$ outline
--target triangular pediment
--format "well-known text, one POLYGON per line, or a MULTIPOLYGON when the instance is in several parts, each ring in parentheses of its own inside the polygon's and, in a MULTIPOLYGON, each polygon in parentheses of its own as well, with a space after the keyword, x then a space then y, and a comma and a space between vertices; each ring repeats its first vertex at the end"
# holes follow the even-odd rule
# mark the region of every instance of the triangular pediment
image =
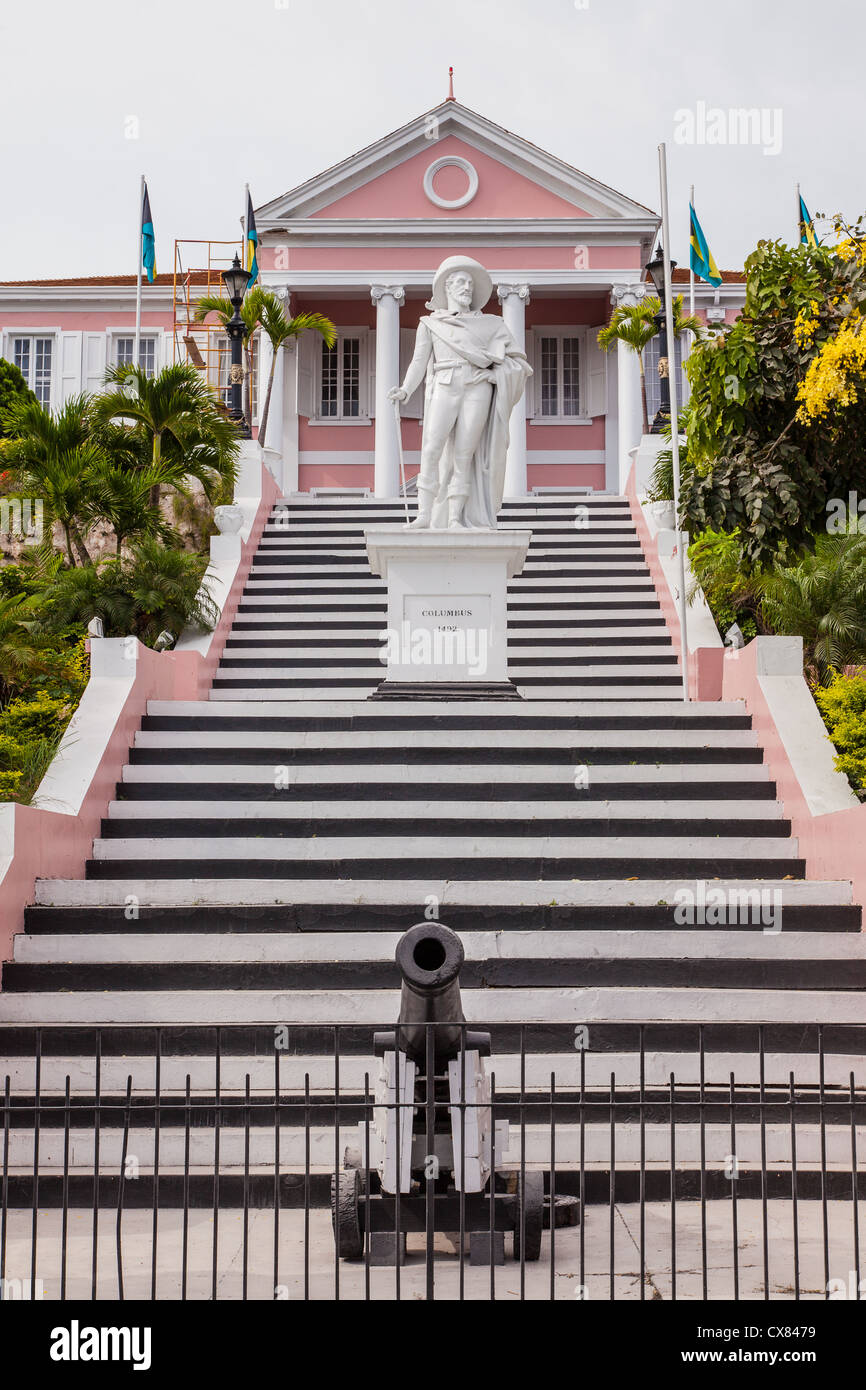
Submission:
POLYGON ((255 211, 260 232, 297 220, 459 218, 632 219, 643 221, 654 215, 650 210, 456 102, 450 100, 255 211))

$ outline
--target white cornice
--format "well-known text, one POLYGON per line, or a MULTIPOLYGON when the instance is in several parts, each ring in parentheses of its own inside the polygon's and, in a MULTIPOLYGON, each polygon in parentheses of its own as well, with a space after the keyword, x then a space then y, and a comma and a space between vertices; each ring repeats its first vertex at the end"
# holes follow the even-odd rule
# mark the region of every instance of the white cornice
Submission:
MULTIPOLYGON (((69 311, 77 307, 84 311, 91 311, 96 305, 101 309, 135 307, 136 286, 118 286, 44 285, 27 283, 18 285, 0 285, 0 303, 7 312, 14 312, 19 303, 24 310, 33 308, 35 304, 43 303, 47 306, 61 304, 69 311)), ((150 290, 143 293, 143 306, 146 311, 172 313, 173 299, 171 286, 160 286, 157 291, 150 290)), ((193 298, 206 292, 206 287, 193 287, 193 298)))
POLYGON ((432 245, 472 238, 477 241, 509 239, 516 244, 542 244, 553 241, 561 244, 611 242, 645 242, 655 237, 659 220, 653 217, 631 218, 576 217, 560 219, 509 218, 468 218, 378 219, 344 218, 287 219, 276 222, 265 232, 260 233, 261 244, 267 247, 280 244, 311 245, 321 242, 333 243, 342 239, 347 244, 390 244, 402 239, 414 245, 427 241, 432 245))
MULTIPOLYGON (((393 269, 385 273, 380 269, 347 269, 266 270, 261 273, 262 284, 268 288, 287 287, 291 290, 312 290, 321 291, 351 289, 368 293, 373 285, 386 283, 409 290, 429 291, 436 269, 432 261, 429 268, 393 269)), ((490 272, 494 285, 519 283, 528 285, 530 290, 571 289, 587 292, 607 293, 612 283, 638 285, 642 282, 643 270, 638 268, 600 269, 581 271, 569 269, 528 269, 523 267, 498 269, 490 272)))
POLYGON ((456 136, 475 149, 496 159, 559 197, 593 215, 623 218, 656 218, 652 211, 457 102, 447 101, 255 211, 259 235, 287 219, 309 216, 426 149, 434 159, 437 146, 446 136, 456 136))

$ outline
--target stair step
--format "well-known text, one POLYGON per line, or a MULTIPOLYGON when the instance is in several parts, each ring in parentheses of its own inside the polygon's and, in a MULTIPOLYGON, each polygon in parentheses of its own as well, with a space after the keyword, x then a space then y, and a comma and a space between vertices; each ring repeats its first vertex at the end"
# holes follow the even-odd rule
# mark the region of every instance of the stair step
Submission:
MULTIPOLYGON (((640 962, 751 963, 757 972, 764 964, 776 969, 787 963, 845 964, 866 970, 866 952, 856 934, 789 932, 784 937, 784 961, 780 961, 778 934, 769 930, 729 931, 709 928, 698 932, 667 933, 648 931, 514 931, 504 934, 493 931, 469 931, 462 934, 468 977, 482 975, 485 989, 502 984, 510 966, 542 968, 640 962)), ((400 982, 394 958, 400 932, 250 933, 111 934, 107 935, 21 934, 15 937, 13 959, 16 964, 53 965, 59 960, 68 965, 277 963, 342 966, 349 975, 353 967, 359 967, 358 988, 369 987, 361 967, 386 967, 391 986, 400 982)))
POLYGON ((782 804, 770 801, 655 801, 581 802, 577 792, 573 801, 546 801, 538 807, 523 801, 405 800, 293 801, 281 804, 270 801, 232 801, 228 807, 204 800, 174 801, 167 805, 160 800, 110 801, 107 819, 116 826, 131 822, 161 820, 222 820, 226 823, 253 820, 356 820, 362 827, 378 819, 413 820, 429 816, 441 820, 467 820, 475 823, 488 820, 515 821, 535 826, 537 822, 630 821, 641 823, 689 821, 698 830, 703 822, 738 823, 742 821, 769 823, 783 821, 782 804))
POLYGON ((476 721, 496 718, 498 727, 504 723, 548 730, 556 719, 569 728, 623 727, 625 721, 652 728, 725 729, 751 730, 751 721, 742 702, 688 702, 672 699, 660 703, 650 714, 632 699, 600 708, 596 701, 551 703, 540 710, 531 703, 451 700, 445 705, 433 700, 392 701, 375 709, 365 700, 335 702, 332 709, 324 712, 319 705, 273 703, 268 706, 253 704, 246 708, 241 704, 231 711, 215 710, 208 700, 147 701, 147 716, 204 717, 222 722, 248 716, 258 721, 264 716, 288 716, 295 722, 306 715, 318 724, 326 717, 358 727, 361 719, 371 728, 408 719, 413 725, 432 719, 438 727, 485 727, 476 721))
MULTIPOLYGON (((664 1018, 696 1023, 722 1019, 735 1023, 798 1023, 809 1025, 819 1018, 827 1024, 863 1024, 866 1020, 866 994, 856 991, 718 989, 709 1000, 701 988, 517 988, 463 991, 464 1012, 469 1023, 557 1023, 591 1025, 607 1022, 651 1023, 664 1018)), ((398 1016, 399 990, 338 991, 206 990, 137 990, 0 993, 0 1023, 86 1024, 90 1028, 114 1023, 161 1024, 267 1023, 279 1026, 310 1023, 387 1027, 398 1016)))
MULTIPOLYGON (((643 1084, 645 1088, 668 1088, 672 1071, 678 1087, 699 1087, 701 1059, 695 1051, 652 1050, 645 1053, 643 1079, 638 1053, 625 1051, 585 1052, 582 1057, 573 1050, 525 1054, 522 1066, 519 1054, 493 1053, 487 1067, 495 1077, 498 1096, 513 1090, 549 1090, 551 1071, 555 1071, 558 1090, 598 1088, 608 1092, 612 1072, 619 1093, 643 1084)), ((67 1074, 73 1096, 92 1098, 97 1069, 92 1052, 80 1055, 74 1050, 61 1056, 42 1055, 40 1062, 40 1096, 63 1096, 67 1074)), ((333 1100, 335 1076, 334 1055, 285 1054, 279 1057, 280 1095, 303 1094, 305 1078, 309 1078, 310 1094, 333 1100)), ((244 1093, 246 1076, 250 1076, 250 1091, 272 1099, 276 1071, 274 1055, 222 1054, 220 1061, 220 1093, 232 1098, 244 1093)), ((160 1058, 160 1095, 183 1095, 188 1074, 193 1092, 215 1094, 215 1062, 213 1054, 170 1056, 163 1051, 160 1058)), ((103 1095, 123 1094, 131 1075, 134 1093, 154 1094, 156 1061, 152 1053, 100 1057, 100 1088, 103 1095)), ((704 1055, 704 1083, 707 1093, 718 1087, 728 1088, 734 1072, 738 1093, 760 1085, 760 1059, 754 1052, 706 1051, 704 1055)), ((769 1093, 774 1087, 787 1090, 792 1070, 801 1092, 820 1083, 820 1059, 815 1053, 764 1051, 764 1084, 769 1093)), ((866 1083, 866 1058, 860 1053, 824 1053, 824 1089, 848 1088, 852 1070, 858 1087, 866 1083)), ((371 1057, 341 1053, 339 1064, 340 1095, 363 1097, 365 1078, 371 1074, 371 1057)), ((0 1058, 0 1076, 10 1076, 11 1090, 20 1094, 35 1091, 35 1058, 8 1053, 0 1058)))
MULTIPOLYGON (((245 878, 215 880, 194 876, 185 881, 169 881, 140 873, 127 880, 37 879, 35 903, 46 906, 86 908, 110 904, 126 907, 129 896, 138 908, 153 905, 183 908, 222 904, 271 905, 288 909, 294 904, 336 905, 354 910, 370 905, 376 910, 394 907, 422 918, 428 897, 436 898, 443 921, 448 921, 448 909, 463 908, 479 912, 504 908, 540 909, 552 904, 586 913, 601 909, 626 910, 677 904, 677 893, 684 887, 698 891, 697 879, 681 876, 615 880, 482 880, 389 878, 360 880, 276 879, 259 882, 245 878)), ((766 875, 759 881, 734 874, 719 876, 711 884, 733 902, 733 894, 779 893, 783 912, 790 906, 846 907, 852 903, 851 882, 813 881, 766 875)))
MULTIPOLYGON (((249 1142, 249 1167, 273 1170, 275 1143, 272 1112, 261 1125, 251 1124, 246 1136, 240 1113, 233 1124, 220 1124, 220 1173, 245 1170, 245 1142, 249 1142)), ((844 1123, 822 1127, 814 1123, 797 1126, 797 1171, 819 1166, 824 1150, 828 1171, 847 1174, 851 1171, 851 1135, 844 1123)), ((670 1127, 662 1121, 643 1126, 621 1124, 616 1127, 616 1171, 640 1166, 642 1139, 645 1168, 651 1173, 654 1165, 667 1174, 670 1161, 670 1127)), ((611 1159, 610 1134, 606 1125, 586 1125, 582 1145, 577 1124, 557 1123, 557 1172, 579 1172, 581 1148, 586 1169, 606 1172, 611 1159)), ((766 1148, 766 1166, 787 1168, 790 1163, 790 1129, 783 1117, 762 1127, 742 1121, 737 1126, 739 1168, 761 1168, 762 1141, 766 1148)), ((730 1151, 730 1125, 721 1122, 704 1126, 676 1124, 676 1165, 699 1166, 703 1138, 706 1167, 723 1169, 730 1151)), ((549 1126, 530 1122, 522 1129, 512 1122, 501 1168, 518 1168, 523 1145, 527 1164, 549 1164, 552 1145, 549 1126)), ((164 1120, 160 1130, 159 1169, 162 1179, 184 1172, 185 1136, 181 1111, 174 1126, 164 1120)), ((330 1125, 315 1118, 309 1132, 310 1171, 334 1171, 335 1134, 330 1125)), ((294 1125, 283 1123, 280 1133, 280 1167, 304 1172, 306 1138, 300 1115, 294 1125)), ((100 1171, 116 1175, 122 1159, 123 1133, 119 1116, 115 1127, 100 1126, 100 1171)), ((70 1176, 91 1172, 96 1157, 93 1131, 70 1131, 70 1176)), ((213 1127, 192 1128, 189 1138, 190 1170, 210 1172, 214 1157, 213 1127)), ((33 1136, 24 1129, 10 1133, 10 1175, 31 1176, 33 1166, 33 1136)), ((63 1131, 48 1127, 40 1135, 40 1172, 63 1172, 63 1131)), ((141 1177, 151 1172, 154 1159, 154 1131, 139 1123, 131 1132, 141 1177)), ((357 1143, 360 1106, 354 1120, 341 1127, 341 1148, 357 1143)), ((857 1126, 857 1142, 862 1149, 865 1128, 857 1126)))

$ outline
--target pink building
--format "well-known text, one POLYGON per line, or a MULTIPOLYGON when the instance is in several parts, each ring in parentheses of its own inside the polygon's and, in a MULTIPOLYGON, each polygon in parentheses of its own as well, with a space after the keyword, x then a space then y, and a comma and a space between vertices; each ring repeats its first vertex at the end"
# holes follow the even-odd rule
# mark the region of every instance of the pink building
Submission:
MULTIPOLYGON (((501 312, 526 349, 536 373, 512 419, 506 496, 519 496, 538 487, 621 491, 641 429, 638 375, 634 354, 621 346, 605 355, 595 338, 614 306, 641 291, 660 220, 655 213, 451 99, 256 211, 262 284, 285 297, 292 313, 316 309, 336 322, 340 338, 330 351, 312 333, 280 352, 265 446, 283 492, 357 488, 392 497, 400 489, 397 436, 387 390, 403 376, 436 267, 446 256, 466 252, 489 268, 496 290, 486 312, 501 312)), ((18 365, 46 405, 101 385, 106 365, 132 358, 135 288, 132 275, 0 284, 0 353, 18 365)), ((144 287, 142 362, 153 371, 187 353, 176 310, 181 288, 172 274, 144 287)), ((721 323, 736 317, 745 296, 742 279, 729 273, 718 290, 698 282, 695 305, 706 322, 721 323)), ((423 402, 421 390, 403 408, 402 437, 408 475, 417 471, 423 402)), ((227 355, 219 343, 204 366, 217 386, 224 386, 227 355)), ((646 354, 651 416, 657 406, 656 344, 646 354)), ((270 365, 266 339, 257 353, 256 376, 264 379, 270 365)), ((202 292, 194 276, 189 296, 202 292)))

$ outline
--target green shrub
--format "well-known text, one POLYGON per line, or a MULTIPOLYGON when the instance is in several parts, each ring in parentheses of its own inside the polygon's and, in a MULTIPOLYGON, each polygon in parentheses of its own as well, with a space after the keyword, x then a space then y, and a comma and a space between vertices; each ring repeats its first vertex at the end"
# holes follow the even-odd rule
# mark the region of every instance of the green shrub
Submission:
POLYGON ((62 632, 78 626, 78 632, 94 615, 102 619, 105 637, 135 635, 146 645, 152 645, 164 627, 178 637, 188 624, 210 631, 218 611, 209 596, 199 592, 208 559, 146 537, 130 547, 129 554, 102 560, 96 565, 61 569, 44 590, 44 624, 47 632, 62 632))
POLYGON ((41 691, 33 698, 19 698, 12 701, 0 712, 0 737, 16 740, 21 745, 45 738, 53 739, 62 731, 69 717, 69 706, 67 701, 53 697, 45 691, 41 691))
POLYGON ((0 771, 0 801, 19 800, 19 789, 23 773, 19 771, 0 771))
POLYGON ((723 635, 735 621, 739 625, 746 642, 758 634, 756 582, 751 566, 744 560, 739 535, 706 530, 691 543, 688 551, 690 563, 697 584, 702 588, 716 624, 723 635))
POLYGON ((816 689, 814 695, 837 753, 835 764, 838 770, 846 774, 857 794, 866 800, 866 675, 843 676, 839 674, 829 686, 816 689))

